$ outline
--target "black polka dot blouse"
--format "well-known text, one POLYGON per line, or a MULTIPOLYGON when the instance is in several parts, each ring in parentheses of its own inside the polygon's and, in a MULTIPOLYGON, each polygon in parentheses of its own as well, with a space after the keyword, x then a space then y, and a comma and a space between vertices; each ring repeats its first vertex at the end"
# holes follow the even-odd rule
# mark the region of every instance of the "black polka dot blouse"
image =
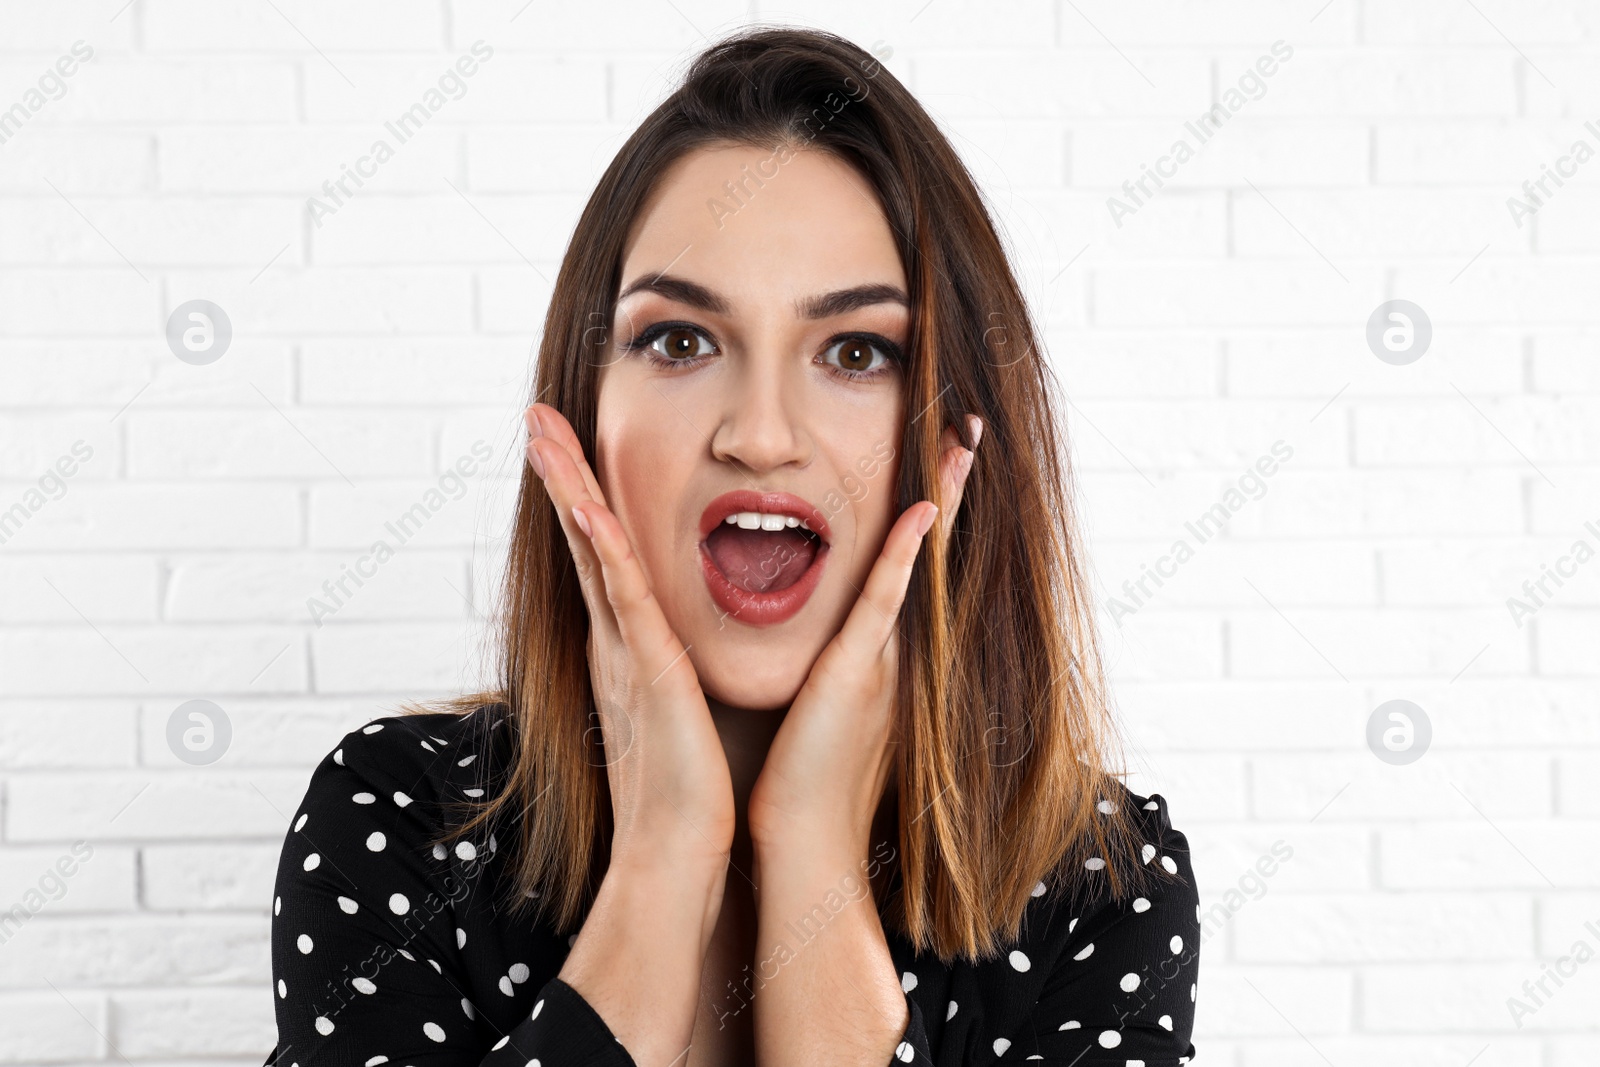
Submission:
MULTIPOLYGON (((501 878, 510 876, 509 832, 476 834, 433 847, 425 844, 444 824, 443 802, 483 795, 512 757, 504 706, 490 705, 471 713, 386 716, 350 732, 315 769, 283 843, 272 909, 271 943, 277 1044, 265 1062, 276 1067, 588 1067, 633 1067, 635 1061, 583 997, 557 977, 574 937, 505 912, 501 878)), ((905 1064, 933 1067, 1036 1061, 1067 1067, 1172 1067, 1190 1062, 1201 931, 1199 905, 1185 837, 1171 826, 1162 796, 1140 797, 1119 786, 1121 793, 1100 803, 1136 805, 1146 830, 1142 858, 1178 875, 1143 897, 1113 902, 1108 893, 1078 894, 1075 905, 1039 884, 1017 944, 978 965, 916 954, 894 930, 885 931, 907 1001, 910 1022, 887 1067, 905 1064)))

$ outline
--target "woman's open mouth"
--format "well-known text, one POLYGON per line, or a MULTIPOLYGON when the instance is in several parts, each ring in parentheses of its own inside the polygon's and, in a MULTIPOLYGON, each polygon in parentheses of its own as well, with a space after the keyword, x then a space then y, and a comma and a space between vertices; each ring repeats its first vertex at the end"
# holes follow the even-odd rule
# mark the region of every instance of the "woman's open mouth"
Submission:
POLYGON ((817 586, 829 552, 832 533, 821 511, 795 495, 742 490, 724 494, 713 500, 702 515, 700 553, 703 573, 713 600, 729 616, 752 625, 767 625, 787 620, 801 609, 817 586))

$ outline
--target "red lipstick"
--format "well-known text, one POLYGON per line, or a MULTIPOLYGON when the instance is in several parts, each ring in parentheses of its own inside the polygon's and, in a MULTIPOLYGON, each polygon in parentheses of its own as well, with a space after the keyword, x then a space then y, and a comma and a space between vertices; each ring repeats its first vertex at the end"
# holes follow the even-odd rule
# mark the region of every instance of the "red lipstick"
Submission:
POLYGON ((828 556, 832 532, 822 511, 802 498, 788 493, 765 493, 742 489, 717 496, 701 514, 699 553, 704 577, 711 597, 725 615, 756 627, 787 621, 800 611, 817 587, 828 556), (743 512, 792 517, 805 523, 810 533, 797 525, 774 530, 745 528, 726 522, 729 516, 743 512))

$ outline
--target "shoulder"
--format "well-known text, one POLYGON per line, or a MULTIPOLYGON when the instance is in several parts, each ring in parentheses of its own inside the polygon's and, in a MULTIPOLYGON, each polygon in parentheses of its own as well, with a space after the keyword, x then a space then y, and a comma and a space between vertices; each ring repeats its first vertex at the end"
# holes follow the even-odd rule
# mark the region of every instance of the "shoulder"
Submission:
POLYGON ((312 771, 296 822, 331 812, 346 815, 351 805, 366 806, 381 803, 386 810, 404 810, 409 817, 405 822, 419 832, 440 826, 450 805, 465 805, 492 795, 508 762, 510 731, 502 705, 486 704, 465 715, 442 713, 391 715, 377 718, 342 735, 312 771))
POLYGON ((1096 807, 1103 818, 1126 814, 1134 836, 1126 842, 1127 853, 1119 856, 1094 857, 1084 861, 1085 870, 1068 872, 1062 893, 1052 886, 1046 896, 1048 912, 1065 912, 1090 928, 1129 915, 1138 915, 1158 908, 1175 914, 1180 909, 1198 922, 1199 900, 1187 837, 1175 824, 1166 797, 1158 792, 1143 796, 1114 779, 1096 807), (1113 878, 1110 867, 1115 867, 1118 877, 1113 878))

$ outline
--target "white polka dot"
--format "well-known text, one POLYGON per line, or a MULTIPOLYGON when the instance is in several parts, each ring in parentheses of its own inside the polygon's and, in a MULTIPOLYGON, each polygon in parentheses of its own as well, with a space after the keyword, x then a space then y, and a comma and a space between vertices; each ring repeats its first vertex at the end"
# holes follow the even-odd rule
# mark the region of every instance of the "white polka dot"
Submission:
POLYGON ((442 974, 442 968, 436 961, 430 958, 427 961, 430 966, 434 967, 437 973, 442 974))
POLYGON ((389 899, 388 904, 393 913, 399 915, 405 914, 409 909, 409 903, 408 899, 404 894, 398 893, 393 893, 389 899))
POLYGON ((1100 812, 1104 814, 1111 814, 1117 812, 1117 807, 1115 803, 1109 800, 1103 799, 1098 802, 1097 807, 1100 812))
POLYGON ((310 954, 313 949, 313 942, 309 935, 303 934, 298 936, 296 944, 299 950, 302 954, 310 954))
POLYGON ((376 723, 367 726, 363 728, 363 733, 368 735, 373 734, 383 729, 383 724, 376 723))
POLYGON ((502 976, 499 980, 498 987, 503 994, 507 996, 514 996, 514 989, 511 980, 506 976, 502 976))
POLYGON ((462 998, 461 1003, 462 1009, 464 1013, 469 1020, 475 1018, 475 1011, 470 1001, 466 998, 462 998))
POLYGON ((282 999, 286 998, 287 994, 286 984, 284 980, 280 979, 277 984, 277 990, 281 1000, 282 999))
POLYGON ((1082 1028, 1081 1027, 1081 1022, 1076 1020, 1072 1020, 1062 1024, 1058 1029, 1062 1031, 1082 1028))
POLYGON ((537 1018, 540 1013, 545 1002, 544 999, 540 999, 534 1007, 530 1016, 530 1020, 537 1018))
POLYGON ((1122 977, 1119 983, 1121 989, 1125 992, 1131 992, 1137 989, 1140 983, 1139 975, 1129 972, 1122 977))
POLYGON ((281 896, 275 897, 274 906, 274 915, 277 915, 281 913, 281 896))
POLYGON ((500 1039, 492 1048, 491 1051, 497 1051, 509 1042, 509 1033, 500 1039))
POLYGON ((359 992, 370 995, 376 992, 376 987, 374 983, 367 978, 358 976, 352 980, 351 985, 359 992))
POLYGON ((444 861, 447 858, 448 852, 442 843, 433 845, 433 855, 436 860, 444 861))
POLYGON ((1142 913, 1149 910, 1151 906, 1151 902, 1147 898, 1139 897, 1132 902, 1132 910, 1137 913, 1142 913))
POLYGON ((385 1055, 381 1055, 370 1058, 365 1062, 364 1067, 377 1067, 382 1064, 389 1062, 389 1058, 385 1055))
POLYGON ((1183 941, 1182 936, 1174 935, 1169 942, 1170 949, 1175 954, 1181 952, 1183 947, 1183 941))
POLYGON ((1171 1015, 1162 1015, 1158 1020, 1158 1025, 1164 1029, 1170 1031, 1174 1028, 1171 1015))
POLYGON ((1075 917, 1070 920, 1068 930, 1069 935, 1073 930, 1079 918, 1075 917))
POLYGON ((459 859, 469 862, 475 859, 477 854, 475 846, 470 841, 463 841, 458 843, 455 849, 455 853, 459 859))
POLYGON ((318 1016, 315 1021, 315 1027, 318 1033, 324 1036, 331 1034, 334 1029, 334 1024, 327 1016, 318 1016))
POLYGON ((1118 1031, 1111 1030, 1101 1031, 1098 1037, 1098 1043, 1105 1048, 1114 1048, 1120 1045, 1122 1039, 1118 1031))
POLYGON ((946 1017, 947 1021, 955 1016, 958 1010, 958 1003, 954 1000, 950 1000, 947 1006, 947 1013, 946 1017))
POLYGON ((994 1040, 993 1045, 994 1051, 997 1056, 1003 1055, 1010 1046, 1011 1042, 1007 1039, 1002 1037, 994 1040))
POLYGON ((380 831, 375 831, 370 834, 366 840, 366 846, 369 851, 378 852, 383 850, 386 845, 386 836, 380 831))
POLYGON ((1094 952, 1094 944, 1091 943, 1087 945, 1074 956, 1074 959, 1080 961, 1089 957, 1094 952))
POLYGON ((1197 921, 1202 921, 1202 916, 1200 904, 1196 904, 1196 917, 1197 921))
POLYGON ((1123 1067, 1145 1067, 1145 1061, 1142 1059, 1128 1059, 1123 1067))
POLYGON ((1144 806, 1144 810, 1159 810, 1159 803, 1155 800, 1149 800, 1144 806))
POLYGON ((458 767, 463 767, 467 766, 477 758, 476 754, 472 754, 458 761, 458 767))
POLYGON ((1191 985, 1190 996, 1191 1002, 1194 1002, 1196 998, 1197 988, 1196 984, 1192 983, 1191 985))
POLYGON ((316 853, 312 853, 307 856, 303 862, 303 869, 308 872, 315 870, 320 865, 321 859, 320 854, 316 853))
POLYGON ((489 849, 492 855, 497 851, 497 843, 495 834, 491 833, 489 839, 489 849))
POLYGON ((308 813, 302 813, 294 825, 294 829, 296 832, 301 831, 308 819, 308 813))
POLYGON ((376 798, 374 794, 365 791, 356 793, 352 797, 352 801, 358 804, 367 805, 375 803, 376 798))
POLYGON ((336 764, 343 766, 344 764, 342 748, 338 748, 335 752, 333 757, 336 764))
POLYGON ((914 973, 907 971, 902 974, 901 983, 903 992, 909 992, 915 989, 918 983, 918 978, 914 973))
POLYGON ((1168 873, 1177 873, 1177 864, 1168 856, 1161 857, 1161 864, 1168 873))
POLYGON ((902 1041, 897 1047, 895 1051, 896 1058, 903 1062, 911 1063, 914 1058, 915 1052, 913 1047, 910 1043, 902 1041))
POLYGON ((465 930, 458 927, 456 930, 456 937, 458 948, 464 948, 467 938, 465 930))
POLYGON ((1142 862, 1147 863, 1155 856, 1157 849, 1152 845, 1147 843, 1142 846, 1141 851, 1142 862))
POLYGON ((1104 859, 1099 857, 1091 857, 1085 861, 1084 865, 1086 869, 1093 871, 1102 870, 1106 865, 1104 859))
POLYGON ((530 970, 524 963, 515 963, 509 968, 508 975, 513 982, 519 984, 525 983, 530 978, 530 970))
POLYGON ((467 795, 474 798, 478 798, 484 796, 484 790, 480 788, 469 788, 462 791, 467 795))
POLYGON ((1027 955, 1019 950, 1012 950, 1009 955, 1009 961, 1014 970, 1021 972, 1027 972, 1031 967, 1031 962, 1027 955))
POLYGON ((1035 898, 1045 895, 1047 888, 1044 882, 1040 881, 1035 886, 1030 895, 1035 898))
POLYGON ((437 751, 425 740, 420 742, 421 747, 431 753, 437 751))
POLYGON ((403 808, 412 803, 412 798, 400 791, 396 791, 393 795, 393 799, 397 806, 403 808))
POLYGON ((397 950, 401 956, 410 961, 415 962, 415 957, 407 950, 403 948, 397 950))
POLYGON ((437 1024, 431 1021, 425 1023, 423 1027, 423 1032, 427 1037, 435 1042, 443 1043, 446 1036, 442 1028, 437 1024))
POLYGON ((337 899, 340 909, 347 914, 355 914, 358 910, 358 904, 353 899, 340 895, 337 899))

